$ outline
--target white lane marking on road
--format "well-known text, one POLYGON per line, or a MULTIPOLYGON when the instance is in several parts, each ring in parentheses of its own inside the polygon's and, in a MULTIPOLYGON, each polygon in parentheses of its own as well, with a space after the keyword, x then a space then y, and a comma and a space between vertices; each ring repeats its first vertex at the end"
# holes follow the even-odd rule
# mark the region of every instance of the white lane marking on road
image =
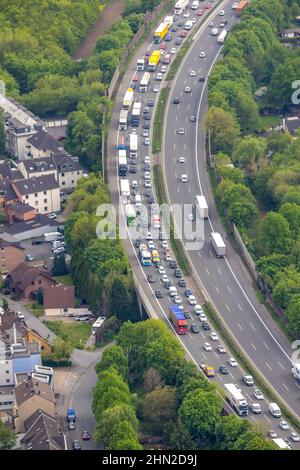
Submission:
POLYGON ((210 251, 212 250, 209 250, 210 256, 213 258, 214 257, 212 252, 210 251))
POLYGON ((257 419, 252 415, 251 414, 251 419, 256 423, 257 423, 257 419))
POLYGON ((173 158, 174 164, 176 164, 176 160, 174 156, 173 158))
POLYGON ((205 339, 205 336, 203 332, 202 331, 200 332, 203 338, 205 339))
POLYGON ((194 340, 193 335, 190 334, 192 333, 188 333, 192 340, 193 338, 194 340))
POLYGON ((229 286, 227 286, 228 291, 231 293, 232 292, 229 286))
POLYGON ((198 255, 201 259, 202 257, 202 256, 200 252, 198 252, 198 255))
POLYGON ((177 187, 178 194, 180 192, 179 187, 177 187))
POLYGON ((267 367, 272 371, 272 369, 270 365, 266 362, 267 367))
POLYGON ((280 363, 282 362, 278 362, 279 366, 284 370, 285 370, 285 367, 280 363))
POLYGON ((191 188, 189 186, 188 190, 189 194, 191 192, 191 188))
POLYGON ((240 329, 242 332, 243 330, 243 328, 242 327, 238 322, 237 325, 240 329))
POLYGON ((182 97, 183 91, 181 91, 180 96, 181 97, 182 97))
POLYGON ((282 384, 285 389, 289 392, 290 390, 284 383, 282 384))
POLYGON ((195 55, 194 59, 194 63, 197 59, 197 58, 195 55))
POLYGON ((230 309, 228 305, 226 303, 226 308, 227 308, 229 312, 230 310, 230 309))
POLYGON ((188 111, 190 107, 190 102, 187 107, 188 111))
POLYGON ((239 305, 241 304, 238 304, 238 308, 242 311, 243 311, 243 308, 239 305))
POLYGON ((207 359, 206 355, 202 352, 202 354, 205 359, 206 361, 207 359))
POLYGON ((218 266, 218 271, 221 276, 222 274, 222 272, 220 268, 218 266))
POLYGON ((206 267, 205 269, 208 275, 210 275, 210 273, 206 267))
POLYGON ((187 80, 185 78, 184 83, 185 85, 187 80))
POLYGON ((217 359, 219 359, 219 357, 216 351, 214 351, 214 353, 217 359))
POLYGON ((235 378, 233 374, 231 373, 233 372, 229 372, 229 375, 233 378, 231 379, 235 380, 235 378))
POLYGON ((218 376, 219 380, 223 382, 223 379, 221 375, 217 373, 217 378, 218 376))
POLYGON ((217 291, 218 294, 220 292, 217 286, 215 286, 215 290, 217 291))
POLYGON ((250 321, 250 325, 255 332, 255 328, 251 322, 250 321))
POLYGON ((177 180, 177 172, 175 172, 175 177, 177 180))
POLYGON ((195 86, 197 82, 197 81, 195 78, 194 83, 195 86))
POLYGON ((173 144, 174 150, 176 148, 176 144, 175 143, 173 144))
POLYGON ((184 149, 186 150, 187 146, 186 142, 184 145, 184 149))
POLYGON ((254 350, 256 350, 257 349, 253 342, 251 342, 251 344, 254 350))
POLYGON ((268 349, 269 351, 269 349, 268 345, 264 342, 263 343, 267 350, 268 349))
POLYGON ((176 118, 175 120, 177 123, 178 119, 178 116, 176 114, 176 118))

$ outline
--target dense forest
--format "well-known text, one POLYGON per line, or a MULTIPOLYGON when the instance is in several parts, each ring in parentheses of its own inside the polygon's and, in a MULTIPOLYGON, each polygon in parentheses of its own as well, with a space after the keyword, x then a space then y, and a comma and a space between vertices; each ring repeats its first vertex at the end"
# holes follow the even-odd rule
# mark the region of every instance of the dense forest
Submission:
POLYGON ((285 311, 289 327, 295 336, 300 334, 300 135, 292 136, 280 130, 280 114, 285 115, 292 104, 293 81, 299 79, 300 61, 300 48, 283 46, 277 33, 293 24, 294 17, 300 14, 300 0, 253 0, 243 14, 240 22, 232 29, 224 47, 224 58, 216 64, 209 79, 209 110, 206 117, 206 126, 210 129, 217 170, 222 179, 216 190, 217 200, 228 216, 237 226, 256 263, 257 269, 272 291, 274 299, 285 311), (257 89, 263 89, 265 94, 259 99, 254 98, 257 89))
POLYGON ((159 320, 149 320, 134 324, 128 322, 124 323, 116 339, 116 344, 110 347, 104 352, 101 360, 97 365, 98 381, 94 389, 92 407, 96 420, 95 440, 105 449, 122 450, 133 450, 153 448, 153 442, 158 442, 159 448, 177 450, 207 449, 230 450, 270 450, 276 447, 274 443, 266 439, 259 428, 233 414, 224 417, 221 397, 217 394, 215 385, 209 382, 194 364, 186 361, 184 350, 167 326, 159 320))

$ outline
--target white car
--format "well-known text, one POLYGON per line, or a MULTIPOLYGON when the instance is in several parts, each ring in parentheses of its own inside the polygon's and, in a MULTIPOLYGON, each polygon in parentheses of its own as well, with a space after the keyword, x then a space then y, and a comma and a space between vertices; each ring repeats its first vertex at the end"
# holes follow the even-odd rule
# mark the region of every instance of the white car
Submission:
POLYGON ((151 231, 148 231, 146 235, 146 240, 152 240, 152 235, 151 231))
POLYGON ((217 346, 218 353, 219 352, 221 354, 226 354, 227 352, 226 348, 224 346, 220 344, 217 346))
POLYGON ((153 88, 153 92, 156 93, 158 93, 159 89, 159 87, 158 86, 154 86, 153 88))
POLYGON ((196 72, 193 70, 191 70, 189 75, 192 77, 195 77, 196 76, 196 72))
POLYGON ((233 11, 234 10, 237 9, 238 5, 238 2, 234 2, 232 6, 233 11))
POLYGON ((159 266, 158 269, 159 274, 162 275, 166 274, 166 271, 164 267, 163 266, 159 266))
POLYGON ((250 406, 251 411, 255 414, 261 414, 262 410, 261 411, 261 407, 259 403, 251 403, 250 406))
POLYGON ((170 51, 171 54, 176 54, 176 48, 172 48, 170 51))
POLYGON ((194 310, 196 314, 197 315, 199 315, 205 312, 203 310, 201 306, 202 305, 196 304, 194 308, 194 310))
POLYGON ((281 421, 279 425, 281 429, 285 431, 290 429, 289 425, 286 421, 282 420, 284 421, 281 421))
POLYGON ((181 304, 182 302, 181 297, 178 295, 177 294, 174 298, 174 302, 177 304, 181 304))
POLYGON ((150 171, 145 171, 144 174, 144 179, 146 180, 150 180, 151 176, 151 175, 150 171))
POLYGON ((166 283, 170 281, 168 276, 165 274, 164 273, 161 277, 161 281, 164 283, 166 283))
POLYGON ((22 321, 25 320, 25 317, 23 313, 19 311, 17 311, 17 315, 18 319, 22 321))
POLYGON ((190 221, 194 221, 194 216, 191 212, 190 214, 187 214, 187 220, 190 221))
POLYGON ((210 27, 214 27, 214 22, 212 21, 207 25, 210 27))
POLYGON ((197 303, 195 296, 191 295, 188 297, 189 304, 192 305, 196 305, 197 303))
POLYGON ((190 16, 190 12, 186 12, 183 14, 183 18, 188 18, 190 16))
POLYGON ((300 438, 298 434, 295 432, 291 432, 290 437, 293 442, 299 442, 300 438))
POLYGON ((199 319, 202 323, 203 322, 207 321, 207 317, 204 313, 200 313, 199 315, 199 319))
POLYGON ((146 187, 144 188, 151 188, 152 186, 152 184, 150 180, 145 180, 144 186, 146 187))
POLYGON ((147 163, 150 163, 150 156, 145 156, 144 161, 145 165, 147 163))
POLYGON ((205 58, 206 57, 206 53, 203 51, 201 51, 200 56, 200 58, 205 58))
POLYGON ((155 249, 155 245, 153 241, 151 239, 148 243, 148 247, 150 251, 151 250, 155 249))
POLYGON ((218 14, 220 15, 218 16, 224 16, 225 15, 225 11, 224 10, 220 10, 218 14))
POLYGON ((237 367, 238 365, 237 361, 232 357, 230 357, 228 361, 228 363, 229 363, 231 367, 237 367))
POLYGON ((186 86, 184 90, 185 93, 190 93, 191 92, 191 88, 188 86, 186 86))
POLYGON ((258 400, 263 400, 264 398, 264 396, 262 392, 258 389, 257 388, 254 392, 254 397, 258 400))
POLYGON ((167 70, 167 66, 165 65, 164 64, 161 68, 161 73, 166 73, 167 70))
POLYGON ((177 132, 178 132, 179 135, 184 135, 185 133, 185 132, 184 128, 179 128, 177 132))
POLYGON ((179 159, 179 163, 185 163, 185 158, 184 157, 180 157, 179 159))
POLYGON ((210 352, 212 351, 212 345, 211 347, 210 343, 206 342, 208 343, 204 343, 203 348, 204 346, 205 351, 210 352))
POLYGON ((214 332, 213 331, 210 333, 210 337, 212 341, 217 341, 219 340, 218 335, 214 332))
POLYGON ((162 73, 158 73, 156 76, 156 80, 158 81, 162 81, 163 77, 162 73))
POLYGON ((169 246, 167 240, 163 240, 161 244, 162 248, 167 249, 165 248, 169 248, 169 246))
POLYGON ((144 141, 144 145, 146 146, 150 146, 150 139, 148 138, 147 137, 144 141))
POLYGON ((169 254, 168 253, 165 257, 165 261, 169 262, 173 260, 172 256, 169 254))
POLYGON ((188 181, 188 176, 186 174, 182 174, 180 179, 182 183, 187 183, 188 181))
POLYGON ((49 213, 48 216, 48 218, 53 219, 57 218, 57 214, 53 212, 54 213, 49 213))
POLYGON ((192 21, 192 24, 195 24, 197 22, 197 18, 195 17, 193 17, 191 21, 192 21))
POLYGON ((147 130, 143 130, 142 136, 145 137, 149 137, 149 131, 147 130))

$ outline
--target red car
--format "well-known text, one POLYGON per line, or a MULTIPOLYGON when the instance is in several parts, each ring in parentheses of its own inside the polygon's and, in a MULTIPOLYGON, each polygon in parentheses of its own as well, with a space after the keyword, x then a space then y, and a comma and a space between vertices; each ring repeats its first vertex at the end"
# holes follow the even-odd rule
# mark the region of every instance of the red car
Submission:
POLYGON ((212 5, 211 4, 207 4, 203 7, 208 10, 209 9, 211 9, 212 5))
POLYGON ((135 74, 132 80, 134 82, 135 82, 139 81, 139 77, 136 75, 135 74))
POLYGON ((179 35, 181 36, 179 37, 185 38, 187 36, 188 32, 185 30, 181 30, 179 35))
POLYGON ((167 46, 166 42, 162 42, 160 45, 160 49, 161 49, 165 50, 167 47, 167 46))
POLYGON ((203 15, 203 11, 202 10, 198 10, 196 14, 198 16, 202 16, 203 15))
POLYGON ((91 437, 88 431, 83 431, 82 436, 82 440, 90 440, 91 437))

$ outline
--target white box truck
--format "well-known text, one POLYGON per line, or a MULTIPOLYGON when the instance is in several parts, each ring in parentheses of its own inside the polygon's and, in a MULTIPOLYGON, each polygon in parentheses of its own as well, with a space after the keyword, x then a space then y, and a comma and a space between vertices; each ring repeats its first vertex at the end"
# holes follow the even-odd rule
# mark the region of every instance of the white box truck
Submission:
POLYGON ((272 402, 273 403, 269 403, 269 410, 273 417, 280 418, 281 416, 281 411, 279 407, 276 403, 272 402))
POLYGON ((178 0, 176 4, 175 5, 174 10, 174 14, 176 15, 180 15, 185 9, 188 5, 189 4, 189 0, 178 0))
POLYGON ((196 208, 198 211, 200 218, 207 219, 208 219, 209 214, 208 213, 208 206, 205 198, 203 195, 200 195, 196 196, 196 208))
POLYGON ((197 10, 199 6, 199 2, 198 0, 194 0, 192 3, 191 8, 193 10, 197 10))
POLYGON ((127 128, 128 114, 128 110, 122 109, 120 113, 119 122, 119 130, 126 130, 127 128))
POLYGON ((227 30, 224 29, 219 35, 218 38, 217 42, 219 43, 217 44, 223 45, 227 35, 227 30))
POLYGON ((122 179, 124 180, 120 180, 121 191, 122 203, 125 204, 129 203, 130 201, 130 189, 129 180, 127 179, 122 179))
POLYGON ((165 17, 163 22, 168 24, 169 25, 169 29, 173 23, 173 16, 167 16, 165 17))
POLYGON ((285 442, 283 438, 273 438, 272 441, 281 449, 287 449, 291 450, 291 447, 285 442))
POLYGON ((235 409, 239 416, 247 416, 249 412, 249 407, 245 398, 242 394, 240 390, 237 389, 235 384, 226 384, 224 385, 226 394, 226 398, 230 405, 235 409))
POLYGON ((226 246, 221 236, 218 232, 211 232, 210 240, 213 247, 218 258, 224 257, 226 254, 226 246))
POLYGON ((135 158, 137 157, 138 147, 138 135, 133 133, 129 135, 129 139, 130 155, 131 158, 135 158))
POLYGON ((138 59, 137 62, 137 70, 139 71, 143 71, 145 68, 145 60, 143 57, 142 59, 138 59))
POLYGON ((44 238, 45 242, 52 242, 56 240, 62 240, 64 239, 64 235, 60 232, 49 232, 51 233, 46 233, 44 234, 44 238))

